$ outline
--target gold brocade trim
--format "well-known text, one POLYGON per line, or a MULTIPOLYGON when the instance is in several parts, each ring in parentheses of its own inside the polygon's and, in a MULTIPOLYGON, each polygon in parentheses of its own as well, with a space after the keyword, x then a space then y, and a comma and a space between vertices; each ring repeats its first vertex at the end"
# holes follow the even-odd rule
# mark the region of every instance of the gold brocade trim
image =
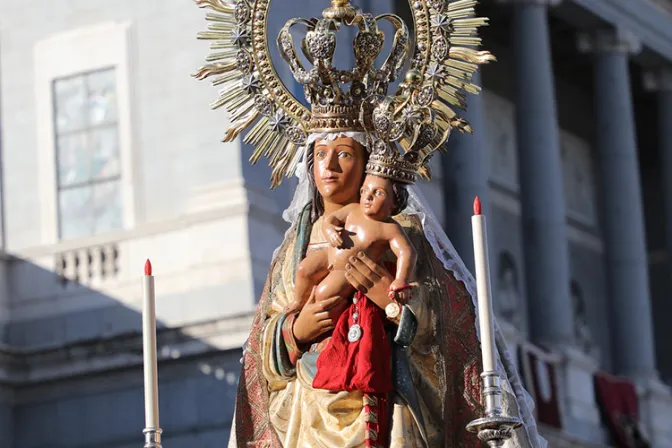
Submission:
POLYGON ((369 423, 373 423, 377 424, 378 422, 378 417, 377 413, 367 412, 366 412, 364 417, 366 422, 369 423))
POLYGON ((365 395, 363 399, 363 402, 365 406, 371 406, 375 407, 378 406, 378 398, 374 396, 369 395, 365 395))

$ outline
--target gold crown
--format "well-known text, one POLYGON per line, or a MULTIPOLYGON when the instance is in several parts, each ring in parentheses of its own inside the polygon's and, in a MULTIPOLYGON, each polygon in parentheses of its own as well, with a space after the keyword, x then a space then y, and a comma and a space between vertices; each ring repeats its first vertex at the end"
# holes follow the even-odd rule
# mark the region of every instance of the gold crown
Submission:
POLYGON ((402 155, 392 145, 378 139, 373 145, 365 171, 366 173, 406 184, 411 184, 415 182, 418 170, 422 166, 419 162, 419 154, 415 151, 410 151, 402 155))
POLYGON ((303 85, 306 98, 311 106, 311 117, 307 126, 309 132, 359 131, 363 131, 366 125, 360 121, 360 110, 363 100, 373 94, 385 95, 391 82, 397 79, 409 53, 409 31, 402 19, 390 14, 375 18, 371 14, 363 13, 347 0, 331 0, 332 6, 324 10, 321 19, 293 19, 287 22, 278 36, 278 47, 283 59, 287 62, 296 81, 303 85), (336 47, 336 33, 344 26, 358 27, 358 31, 353 41, 355 65, 352 69, 344 70, 337 69, 333 63, 336 47), (386 36, 379 28, 378 23, 385 19, 393 24, 396 30, 393 47, 381 69, 374 68, 374 61, 380 56, 386 36), (309 71, 304 68, 297 54, 291 31, 298 24, 306 25, 307 31, 301 42, 301 51, 313 66, 309 71))
POLYGON ((360 105, 345 105, 335 104, 319 105, 312 106, 311 118, 308 124, 308 131, 317 133, 320 132, 356 131, 363 132, 365 129, 360 119, 360 105))

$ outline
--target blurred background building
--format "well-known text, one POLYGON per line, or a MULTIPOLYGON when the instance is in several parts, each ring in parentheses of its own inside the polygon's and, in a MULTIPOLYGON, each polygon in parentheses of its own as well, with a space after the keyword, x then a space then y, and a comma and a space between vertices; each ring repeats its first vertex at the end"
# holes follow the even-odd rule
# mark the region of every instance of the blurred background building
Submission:
MULTIPOLYGON (((188 77, 207 55, 207 45, 194 38, 205 27, 204 12, 189 1, 0 0, 0 148, 2 173, 0 291, 0 448, 73 447, 127 448, 140 446, 144 426, 140 321, 141 278, 145 257, 151 257, 156 275, 159 334, 161 423, 166 448, 223 446, 229 434, 241 351, 273 252, 288 227, 280 215, 290 199, 295 181, 269 192, 268 169, 246 163, 251 150, 240 143, 220 144, 226 117, 207 108, 216 91, 188 77)), ((435 159, 435 181, 421 188, 468 265, 473 263, 470 223, 472 197, 480 194, 489 216, 495 305, 512 352, 535 399, 542 430, 554 447, 611 446, 640 420, 639 428, 655 447, 672 447, 672 324, 672 152, 672 0, 483 0, 478 13, 492 19, 483 33, 485 44, 500 60, 482 71, 483 96, 470 98, 468 116, 477 134, 451 138, 448 155, 435 159)), ((271 8, 274 33, 291 17, 317 15, 327 2, 277 1, 271 8)), ((359 4, 376 12, 394 10, 410 22, 409 5, 401 0, 362 0, 359 4)))

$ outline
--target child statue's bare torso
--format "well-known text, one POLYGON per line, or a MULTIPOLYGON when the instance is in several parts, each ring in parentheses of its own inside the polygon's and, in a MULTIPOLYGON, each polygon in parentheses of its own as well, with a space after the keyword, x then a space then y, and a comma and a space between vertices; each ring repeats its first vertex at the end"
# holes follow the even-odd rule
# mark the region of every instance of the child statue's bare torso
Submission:
POLYGON ((342 228, 330 223, 327 217, 323 223, 323 230, 329 243, 328 249, 309 251, 305 259, 298 265, 295 288, 296 302, 290 306, 289 310, 301 309, 310 294, 312 287, 316 285, 315 301, 325 300, 334 297, 350 297, 355 290, 347 279, 346 266, 357 253, 362 252, 377 263, 388 250, 392 249, 405 266, 401 271, 403 278, 397 278, 398 283, 405 283, 408 279, 415 258, 414 251, 402 227, 388 216, 383 219, 377 219, 367 216, 364 212, 367 206, 355 203, 344 207, 338 212, 339 218, 333 217, 336 223, 340 220, 342 228))
POLYGON ((328 267, 335 271, 344 271, 349 258, 361 251, 366 253, 371 258, 377 260, 381 258, 389 248, 389 242, 390 236, 398 231, 398 224, 392 220, 380 221, 364 216, 358 203, 347 206, 351 210, 345 222, 344 231, 340 233, 344 243, 340 247, 328 246, 328 267))

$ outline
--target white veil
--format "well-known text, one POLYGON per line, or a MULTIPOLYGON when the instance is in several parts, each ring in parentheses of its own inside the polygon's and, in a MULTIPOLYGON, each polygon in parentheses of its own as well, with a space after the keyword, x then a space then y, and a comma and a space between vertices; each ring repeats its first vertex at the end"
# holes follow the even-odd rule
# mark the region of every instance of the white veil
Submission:
MULTIPOLYGON (((463 282, 472 298, 476 313, 475 329, 480 342, 480 331, 478 323, 478 312, 475 280, 459 256, 453 245, 416 186, 408 187, 409 197, 407 206, 402 213, 417 215, 421 220, 425 235, 435 254, 447 270, 452 271, 456 279, 463 282)), ((534 402, 523 386, 512 358, 507 348, 497 321, 493 318, 495 329, 495 335, 497 363, 497 369, 506 381, 502 381, 503 390, 515 397, 519 415, 523 422, 527 437, 534 448, 547 448, 547 441, 539 435, 533 414, 534 402)), ((313 188, 307 176, 307 167, 304 153, 303 162, 298 164, 296 172, 299 182, 292 201, 283 214, 283 219, 290 224, 289 233, 305 208, 313 198, 313 188)), ((303 152, 317 139, 333 139, 343 136, 351 137, 366 147, 366 135, 360 132, 349 132, 345 133, 312 134, 303 152)), ((505 446, 523 448, 520 444, 512 441, 505 446)), ((510 415, 517 410, 504 408, 504 413, 510 415)), ((276 256, 278 248, 272 257, 276 256)))

